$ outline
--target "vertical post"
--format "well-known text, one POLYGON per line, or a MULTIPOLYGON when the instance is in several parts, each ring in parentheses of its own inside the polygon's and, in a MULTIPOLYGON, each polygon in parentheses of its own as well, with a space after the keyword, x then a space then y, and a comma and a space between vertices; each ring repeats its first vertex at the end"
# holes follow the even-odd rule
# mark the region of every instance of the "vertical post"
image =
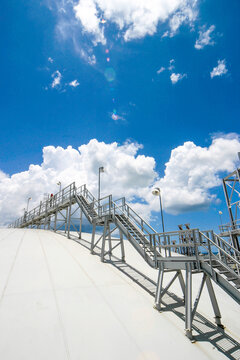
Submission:
POLYGON ((108 222, 108 226, 107 228, 108 232, 108 236, 109 250, 109 258, 111 261, 112 250, 112 246, 111 237, 110 226, 108 222))
POLYGON ((71 200, 70 198, 70 203, 68 213, 68 227, 67 236, 69 240, 70 237, 70 233, 71 219, 71 200))
POLYGON ((92 234, 91 243, 91 251, 90 251, 92 255, 93 253, 94 245, 95 237, 96 225, 96 221, 94 221, 93 224, 92 234))
POLYGON ((48 216, 48 230, 50 230, 50 224, 51 220, 51 216, 52 215, 48 216))
MULTIPOLYGON (((231 204, 228 194, 226 184, 225 179, 223 179, 223 187, 226 200, 229 214, 230 218, 231 226, 231 230, 229 231, 236 229, 236 225, 234 219, 232 211, 231 204)), ((240 245, 238 240, 238 236, 234 234, 233 233, 232 238, 233 245, 239 252, 240 250, 240 245)), ((237 173, 239 177, 239 172, 237 169, 237 173)))
POLYGON ((164 263, 160 262, 159 268, 159 272, 158 276, 156 292, 155 301, 155 308, 160 311, 161 310, 161 306, 162 288, 163 281, 164 269, 164 263))
POLYGON ((104 173, 104 167, 99 167, 98 180, 98 203, 100 199, 100 175, 103 171, 104 173))
POLYGON ((82 220, 83 212, 81 208, 80 209, 80 218, 79 233, 79 239, 81 239, 82 231, 82 220))
POLYGON ((57 224, 57 215, 58 211, 56 210, 55 214, 54 225, 54 232, 56 232, 57 224))
POLYGON ((215 293, 210 279, 208 275, 206 278, 206 283, 210 298, 214 312, 215 316, 215 322, 219 327, 224 328, 221 322, 221 315, 219 307, 217 301, 215 293))
POLYGON ((186 279, 185 284, 186 282, 185 299, 185 327, 186 335, 191 341, 192 339, 192 274, 191 263, 186 263, 186 279))
POLYGON ((163 215, 162 202, 161 195, 161 191, 159 188, 159 196, 160 204, 161 216, 162 224, 163 234, 165 231, 164 222, 163 215))
POLYGON ((68 208, 66 208, 65 222, 65 234, 67 231, 67 227, 68 213, 68 208))
POLYGON ((120 238, 121 249, 122 257, 122 261, 125 262, 125 252, 123 238, 123 234, 121 230, 119 230, 120 238))
POLYGON ((106 238, 106 234, 108 225, 108 221, 106 220, 105 219, 104 226, 103 237, 102 242, 101 257, 101 261, 104 262, 105 245, 106 238))
POLYGON ((184 281, 183 276, 181 270, 179 270, 178 273, 178 277, 179 281, 183 294, 184 300, 183 298, 185 304, 185 294, 186 290, 184 281))

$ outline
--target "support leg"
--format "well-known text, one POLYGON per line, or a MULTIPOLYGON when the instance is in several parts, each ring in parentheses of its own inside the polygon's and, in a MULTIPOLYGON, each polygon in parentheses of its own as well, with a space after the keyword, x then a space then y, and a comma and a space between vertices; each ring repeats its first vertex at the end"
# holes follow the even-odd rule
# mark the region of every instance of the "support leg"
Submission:
POLYGON ((67 228, 68 214, 68 208, 66 208, 66 212, 65 221, 65 235, 67 232, 67 228))
POLYGON ((56 232, 57 224, 57 212, 58 214, 57 210, 55 214, 54 225, 54 232, 56 232))
POLYGON ((109 260, 111 260, 112 250, 112 244, 111 237, 110 226, 109 223, 107 229, 108 233, 108 237, 109 251, 109 260))
POLYGON ((121 230, 119 231, 120 235, 120 241, 121 245, 120 245, 121 247, 122 261, 125 262, 125 252, 123 238, 123 234, 121 230))
POLYGON ((164 269, 164 264, 160 263, 159 270, 157 285, 156 291, 155 302, 155 308, 160 311, 161 310, 161 306, 162 288, 163 281, 164 269))
POLYGON ((69 240, 70 237, 70 233, 71 219, 71 201, 70 204, 68 212, 68 225, 67 236, 69 240))
POLYGON ((105 245, 106 240, 107 226, 108 228, 107 219, 104 224, 103 238, 102 241, 101 257, 101 261, 104 262, 105 245))
POLYGON ((192 321, 194 317, 198 306, 199 302, 202 292, 206 279, 206 274, 203 274, 202 280, 200 285, 198 293, 194 303, 192 314, 192 321))
POLYGON ((224 327, 221 322, 221 315, 220 311, 216 297, 211 281, 211 280, 207 275, 206 279, 206 283, 210 298, 214 312, 215 316, 215 323, 216 323, 218 327, 223 328, 225 328, 224 327))
POLYGON ((93 225, 92 233, 91 244, 91 251, 90 251, 92 255, 94 253, 93 249, 94 249, 95 233, 96 229, 96 223, 94 220, 93 225))
POLYGON ((82 219, 83 213, 81 208, 80 211, 80 218, 79 233, 79 239, 81 239, 82 231, 82 219))
POLYGON ((178 275, 179 282, 183 293, 183 299, 185 303, 185 293, 186 289, 185 288, 185 284, 181 270, 179 270, 178 275))
POLYGON ((185 327, 186 335, 191 341, 192 339, 192 278, 191 263, 186 263, 186 279, 185 284, 186 282, 185 299, 185 327))

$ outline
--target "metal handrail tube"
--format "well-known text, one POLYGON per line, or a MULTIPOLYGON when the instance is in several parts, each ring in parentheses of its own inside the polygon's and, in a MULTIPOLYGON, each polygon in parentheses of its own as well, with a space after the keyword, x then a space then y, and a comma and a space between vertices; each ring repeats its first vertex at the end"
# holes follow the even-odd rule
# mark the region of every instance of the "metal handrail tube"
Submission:
MULTIPOLYGON (((143 231, 144 229, 147 233, 147 235, 151 235, 150 234, 145 227, 143 229, 142 223, 141 223, 128 211, 130 210, 134 212, 136 214, 134 210, 127 204, 125 202, 125 206, 121 205, 122 206, 117 205, 115 201, 113 203, 115 204, 115 208, 117 208, 125 215, 129 218, 130 221, 131 217, 134 221, 136 223, 141 226, 141 231, 143 232, 143 236, 145 236, 144 232, 143 231), (123 209, 120 208, 124 208, 125 211, 123 211, 123 209), (126 210, 126 214, 125 212, 126 210)), ((138 216, 143 222, 151 228, 140 216, 138 216)), ((133 225, 135 225, 134 222, 133 225)))
POLYGON ((229 247, 236 253, 240 256, 240 251, 238 250, 225 240, 219 236, 220 235, 214 233, 214 236, 218 238, 224 245, 225 243, 225 246, 229 247))
MULTIPOLYGON (((215 260, 227 269, 229 269, 227 270, 233 274, 231 275, 238 276, 240 279, 239 273, 239 271, 237 275, 235 272, 228 264, 223 262, 224 261, 219 260, 219 259, 215 254, 210 251, 209 257, 211 254, 211 258, 215 258, 215 260)), ((213 272, 214 269, 212 265, 212 263, 210 260, 210 265, 213 272)), ((208 250, 206 246, 202 245, 206 250, 208 250)), ((228 254, 226 254, 227 256, 231 258, 232 257, 228 254)), ((239 264, 235 264, 238 266, 239 266, 239 264)), ((210 238, 209 241, 210 243, 210 238)))
POLYGON ((144 219, 140 216, 127 204, 126 204, 133 213, 142 221, 155 233, 157 233, 144 219))
MULTIPOLYGON (((224 250, 218 245, 215 243, 210 239, 205 236, 207 235, 205 235, 201 232, 199 233, 203 236, 213 244, 213 246, 217 247, 217 248, 227 256, 234 262, 237 263, 238 266, 240 266, 240 262, 234 258, 228 253, 224 250)), ((204 247, 204 245, 203 245, 204 243, 200 244, 204 247)), ((213 253, 212 254, 215 256, 213 253)))

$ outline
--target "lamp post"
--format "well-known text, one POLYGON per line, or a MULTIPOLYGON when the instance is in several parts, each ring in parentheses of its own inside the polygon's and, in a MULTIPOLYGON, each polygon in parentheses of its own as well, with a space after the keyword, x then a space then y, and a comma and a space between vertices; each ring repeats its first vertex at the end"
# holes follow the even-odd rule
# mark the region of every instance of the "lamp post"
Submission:
POLYGON ((99 167, 99 171, 98 182, 98 202, 100 199, 100 174, 104 172, 104 167, 99 167))
POLYGON ((223 215, 222 211, 219 211, 220 221, 222 226, 222 213, 223 215))
POLYGON ((162 227, 163 233, 165 232, 164 221, 163 216, 162 201, 161 196, 161 192, 160 188, 156 187, 158 188, 155 188, 152 192, 153 195, 155 196, 159 196, 160 205, 161 217, 162 223, 162 227))
POLYGON ((33 199, 30 197, 29 197, 27 201, 27 205, 26 212, 28 212, 29 205, 29 201, 33 199))
POLYGON ((58 181, 57 184, 59 187, 59 192, 61 192, 61 181, 58 181))

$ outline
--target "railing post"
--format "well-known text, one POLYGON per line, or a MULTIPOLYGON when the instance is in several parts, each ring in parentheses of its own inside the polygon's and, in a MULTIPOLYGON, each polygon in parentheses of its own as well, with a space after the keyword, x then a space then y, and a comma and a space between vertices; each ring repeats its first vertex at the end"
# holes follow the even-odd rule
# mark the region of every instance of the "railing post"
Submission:
POLYGON ((109 198, 109 215, 111 215, 112 211, 112 195, 110 195, 109 198))
POLYGON ((191 341, 192 339, 192 267, 191 263, 187 262, 186 265, 186 279, 185 284, 186 282, 185 295, 185 327, 186 335, 191 341))
POLYGON ((201 243, 200 242, 200 233, 198 228, 195 233, 195 230, 193 230, 193 234, 194 246, 194 250, 197 262, 198 269, 200 269, 199 253, 198 249, 199 245, 197 245, 197 242, 201 243), (196 233, 197 231, 197 235, 196 237, 196 233))

